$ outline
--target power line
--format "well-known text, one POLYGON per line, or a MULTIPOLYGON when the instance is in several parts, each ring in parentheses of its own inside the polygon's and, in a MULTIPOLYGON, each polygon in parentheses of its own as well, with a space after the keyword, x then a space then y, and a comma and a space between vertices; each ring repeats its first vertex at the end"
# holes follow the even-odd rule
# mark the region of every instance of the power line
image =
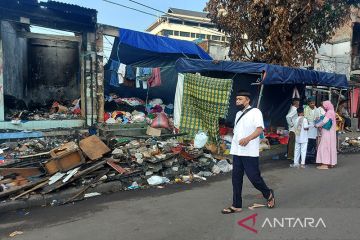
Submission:
MULTIPOLYGON (((158 9, 150 7, 150 6, 143 4, 133 0, 127 0, 134 3, 145 7, 156 11, 164 14, 168 16, 170 16, 184 21, 188 21, 188 19, 185 19, 180 17, 169 15, 168 13, 158 9)), ((219 33, 218 31, 206 28, 203 28, 195 26, 190 26, 196 28, 200 30, 205 30, 203 29, 217 33, 219 33)))
POLYGON ((114 2, 107 0, 103 0, 103 1, 116 5, 129 9, 139 12, 152 16, 158 17, 157 15, 150 13, 134 8, 124 5, 114 2))
POLYGON ((159 11, 157 12, 168 14, 166 12, 156 9, 144 4, 138 2, 133 0, 127 0, 134 3, 145 7, 151 9, 155 11, 159 11))
MULTIPOLYGON (((163 11, 149 6, 133 0, 127 0, 129 1, 147 8, 161 13, 174 18, 185 21, 188 21, 188 19, 186 19, 179 17, 170 15, 166 12, 163 11)), ((103 1, 111 3, 117 5, 132 9, 133 10, 145 13, 146 14, 150 14, 150 15, 158 17, 159 16, 150 13, 144 12, 144 11, 133 8, 131 8, 121 4, 107 0, 103 0, 103 1)), ((206 30, 214 33, 221 34, 219 31, 214 30, 207 28, 195 26, 190 26, 192 27, 201 30, 206 30)))

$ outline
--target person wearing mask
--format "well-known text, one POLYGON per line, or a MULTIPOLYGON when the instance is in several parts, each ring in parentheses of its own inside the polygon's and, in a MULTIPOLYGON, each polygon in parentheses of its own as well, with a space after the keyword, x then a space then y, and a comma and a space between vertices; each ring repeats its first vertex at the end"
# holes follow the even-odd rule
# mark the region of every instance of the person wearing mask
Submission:
POLYGON ((271 208, 275 207, 275 200, 274 191, 268 187, 261 176, 261 173, 259 167, 259 145, 260 141, 259 136, 263 132, 264 126, 263 117, 261 112, 259 109, 250 107, 251 94, 248 91, 242 90, 236 93, 236 105, 239 110, 236 115, 234 126, 234 134, 231 146, 230 152, 233 156, 232 187, 233 185, 233 198, 232 205, 220 211, 224 214, 228 214, 240 212, 242 211, 242 197, 243 177, 245 172, 250 181, 256 189, 260 191, 267 202, 267 207, 271 208))

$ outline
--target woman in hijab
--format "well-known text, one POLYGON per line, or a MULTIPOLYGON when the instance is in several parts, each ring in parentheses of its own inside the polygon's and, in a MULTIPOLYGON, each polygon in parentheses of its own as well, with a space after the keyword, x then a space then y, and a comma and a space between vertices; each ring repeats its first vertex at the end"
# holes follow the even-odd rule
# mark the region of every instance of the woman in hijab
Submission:
POLYGON ((336 121, 334 107, 330 101, 323 101, 323 108, 326 110, 325 115, 322 121, 316 124, 316 127, 321 128, 321 138, 317 153, 316 163, 322 164, 316 168, 320 169, 327 169, 330 167, 334 167, 337 163, 337 151, 336 147, 337 143, 336 136, 336 121), (322 126, 328 123, 331 119, 332 123, 331 127, 329 130, 322 126))

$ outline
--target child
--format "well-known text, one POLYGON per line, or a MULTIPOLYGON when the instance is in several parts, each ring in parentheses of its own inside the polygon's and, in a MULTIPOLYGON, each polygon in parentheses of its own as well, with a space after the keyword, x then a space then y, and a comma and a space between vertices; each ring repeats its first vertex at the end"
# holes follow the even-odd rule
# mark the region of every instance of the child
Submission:
POLYGON ((300 106, 297 110, 298 116, 295 122, 295 136, 296 134, 295 141, 295 148, 294 159, 294 163, 289 166, 298 168, 300 166, 301 168, 305 168, 305 160, 307 151, 308 139, 308 135, 309 125, 308 121, 304 116, 304 109, 300 106), (301 157, 301 165, 299 165, 300 155, 301 157))

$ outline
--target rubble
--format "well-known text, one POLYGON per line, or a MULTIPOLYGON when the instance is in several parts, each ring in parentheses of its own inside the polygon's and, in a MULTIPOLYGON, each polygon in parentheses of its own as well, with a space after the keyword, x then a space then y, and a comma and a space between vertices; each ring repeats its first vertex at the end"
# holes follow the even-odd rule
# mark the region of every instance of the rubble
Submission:
POLYGON ((346 137, 342 142, 340 145, 340 152, 345 153, 353 153, 360 152, 360 136, 358 137, 346 137))
POLYGON ((5 119, 10 121, 14 124, 19 124, 24 121, 39 120, 56 120, 75 119, 79 119, 81 116, 80 99, 76 99, 71 102, 69 101, 62 101, 62 103, 58 101, 54 101, 51 103, 35 103, 31 101, 27 104, 24 102, 20 105, 16 105, 16 106, 9 101, 6 101, 5 104, 7 108, 5 119))
POLYGON ((60 138, 42 138, 22 140, 16 143, 5 142, 0 145, 4 159, 4 163, 0 165, 0 200, 12 201, 18 199, 25 199, 35 194, 40 194, 44 195, 55 192, 59 192, 68 188, 74 187, 79 189, 75 195, 67 199, 56 199, 55 205, 66 203, 97 195, 98 194, 90 189, 102 183, 117 181, 122 190, 132 190, 168 184, 185 183, 190 183, 194 181, 204 181, 211 176, 231 171, 232 165, 223 157, 215 156, 205 148, 196 148, 190 143, 186 144, 178 142, 172 134, 167 137, 146 136, 131 138, 121 138, 114 136, 109 139, 102 139, 95 135, 88 137, 84 135, 68 136, 60 138))

